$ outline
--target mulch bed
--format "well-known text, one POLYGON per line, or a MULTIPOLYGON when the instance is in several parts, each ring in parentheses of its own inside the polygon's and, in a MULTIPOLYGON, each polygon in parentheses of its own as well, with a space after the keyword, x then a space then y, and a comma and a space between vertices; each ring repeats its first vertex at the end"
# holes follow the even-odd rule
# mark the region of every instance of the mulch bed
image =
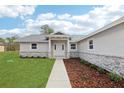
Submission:
POLYGON ((68 75, 72 86, 74 88, 124 88, 124 80, 122 80, 118 82, 114 82, 110 80, 107 74, 98 74, 100 73, 96 70, 92 68, 91 68, 88 66, 81 63, 80 64, 80 59, 64 59, 65 66, 67 70, 68 75))

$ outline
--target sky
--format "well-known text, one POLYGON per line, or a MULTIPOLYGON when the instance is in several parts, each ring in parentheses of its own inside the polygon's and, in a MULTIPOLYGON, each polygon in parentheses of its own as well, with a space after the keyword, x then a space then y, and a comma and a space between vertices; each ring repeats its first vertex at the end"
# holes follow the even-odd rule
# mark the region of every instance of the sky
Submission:
POLYGON ((124 16, 124 6, 118 6, 120 5, 115 6, 107 5, 41 5, 37 6, 25 5, 11 5, 7 6, 0 6, 0 37, 4 37, 3 38, 12 36, 17 35, 21 37, 33 34, 40 34, 41 29, 39 28, 43 25, 47 24, 52 28, 53 28, 55 32, 60 31, 67 34, 74 35, 86 35, 97 30, 98 29, 110 23, 115 20, 119 19, 120 17, 124 16))

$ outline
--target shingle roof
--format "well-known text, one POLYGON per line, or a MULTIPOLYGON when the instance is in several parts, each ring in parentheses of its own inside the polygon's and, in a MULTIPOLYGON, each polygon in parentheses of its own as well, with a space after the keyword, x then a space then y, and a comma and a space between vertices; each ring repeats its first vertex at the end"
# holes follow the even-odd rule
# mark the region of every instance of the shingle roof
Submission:
MULTIPOLYGON (((47 38, 46 40, 47 35, 32 35, 28 36, 18 39, 16 42, 48 42, 47 38)), ((72 42, 76 42, 84 36, 78 35, 70 35, 70 39, 71 37, 70 41, 72 42)))
POLYGON ((48 41, 45 36, 46 35, 32 35, 28 36, 18 39, 16 42, 48 42, 48 41))
POLYGON ((72 42, 76 42, 80 40, 80 39, 84 37, 84 35, 70 35, 71 39, 70 41, 72 42))

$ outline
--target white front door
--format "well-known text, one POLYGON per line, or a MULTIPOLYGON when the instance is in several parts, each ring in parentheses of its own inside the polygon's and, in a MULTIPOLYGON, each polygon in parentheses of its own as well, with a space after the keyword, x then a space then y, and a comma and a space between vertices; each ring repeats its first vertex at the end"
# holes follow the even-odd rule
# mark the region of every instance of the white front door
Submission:
POLYGON ((54 43, 53 46, 53 57, 57 58, 58 57, 65 58, 65 43, 54 43))

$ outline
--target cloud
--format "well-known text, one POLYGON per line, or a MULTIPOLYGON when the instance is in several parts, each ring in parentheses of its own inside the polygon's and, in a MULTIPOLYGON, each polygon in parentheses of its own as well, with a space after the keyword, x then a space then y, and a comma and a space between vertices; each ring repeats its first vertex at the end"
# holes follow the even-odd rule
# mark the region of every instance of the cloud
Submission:
POLYGON ((104 6, 102 7, 95 7, 87 13, 86 14, 78 15, 72 15, 67 13, 59 15, 55 14, 51 12, 52 13, 47 13, 38 15, 38 17, 34 20, 30 19, 26 20, 26 26, 27 30, 33 33, 33 32, 37 32, 38 34, 38 30, 39 32, 41 26, 45 24, 47 24, 55 30, 56 33, 56 31, 60 31, 70 34, 89 34, 91 32, 95 31, 100 28, 113 21, 119 18, 124 15, 124 6, 104 6))
POLYGON ((56 17, 56 14, 50 13, 44 13, 46 14, 42 14, 38 15, 37 20, 48 20, 52 19, 56 17))
MULTIPOLYGON (((18 28, 10 30, 0 31, 1 32, 3 33, 8 31, 10 33, 15 33, 23 35, 35 34, 39 34, 41 29, 39 28, 43 25, 47 24, 57 32, 57 31, 61 31, 68 34, 79 35, 88 34, 104 26, 109 23, 110 23, 115 20, 123 16, 124 16, 124 6, 104 6, 100 7, 95 7, 91 10, 85 14, 79 15, 72 15, 67 13, 63 14, 56 14, 51 12, 47 13, 42 13, 38 15, 35 19, 27 19, 24 21, 25 27, 24 29, 18 28), (21 34, 24 33, 26 34, 21 34)), ((29 12, 30 9, 28 8, 25 9, 28 9, 24 11, 20 11, 20 12, 16 14, 17 13, 9 14, 14 17, 15 17, 19 15, 25 16, 27 15, 31 15, 33 12, 35 10, 33 10, 34 8, 31 9, 32 11, 32 12, 29 12), (26 13, 26 11, 28 12, 30 13, 26 13)), ((19 11, 19 9, 15 10, 18 11, 19 11)), ((9 9, 8 11, 10 11, 9 9)), ((0 14, 1 16, 1 12, 0 14)))
POLYGON ((105 26, 106 24, 110 23, 115 20, 116 20, 121 17, 124 16, 124 6, 117 6, 113 5, 115 6, 108 6, 98 7, 94 7, 94 9, 90 11, 86 14, 77 16, 72 16, 71 19, 77 23, 79 25, 81 25, 87 27, 87 28, 89 27, 93 28, 91 29, 94 30, 94 31, 101 27, 105 26))
POLYGON ((88 30, 91 29, 90 27, 88 28, 75 24, 69 21, 61 20, 54 20, 56 19, 50 20, 46 20, 38 21, 34 21, 30 19, 30 21, 29 19, 26 23, 26 27, 28 32, 32 32, 34 34, 39 33, 40 29, 41 31, 40 27, 43 25, 47 24, 52 28, 53 28, 55 32, 59 31, 69 34, 83 34, 87 33, 88 30))
POLYGON ((22 18, 28 15, 32 15, 34 13, 35 9, 36 6, 20 5, 13 5, 15 6, 10 5, 6 6, 8 5, 4 6, 0 6, 0 18, 4 17, 8 17, 15 18, 19 16, 22 18))
POLYGON ((7 30, 5 29, 1 29, 0 32, 0 36, 4 35, 9 36, 7 35, 12 36, 16 35, 23 36, 24 36, 25 30, 25 29, 18 28, 14 28, 14 29, 7 30))
POLYGON ((67 20, 72 16, 70 14, 66 13, 62 15, 58 15, 58 19, 63 20, 67 20))
POLYGON ((46 14, 42 14, 38 15, 36 19, 35 20, 31 19, 26 20, 25 22, 26 28, 28 33, 30 33, 34 34, 39 33, 40 29, 41 31, 40 27, 43 25, 47 24, 52 28, 53 28, 55 32, 60 31, 64 32, 68 34, 73 34, 77 33, 76 34, 80 32, 81 33, 86 33, 86 31, 87 31, 85 27, 83 29, 83 27, 71 22, 72 21, 68 21, 71 19, 71 15, 67 14, 68 13, 60 15, 59 15, 51 13, 44 13, 46 14))

